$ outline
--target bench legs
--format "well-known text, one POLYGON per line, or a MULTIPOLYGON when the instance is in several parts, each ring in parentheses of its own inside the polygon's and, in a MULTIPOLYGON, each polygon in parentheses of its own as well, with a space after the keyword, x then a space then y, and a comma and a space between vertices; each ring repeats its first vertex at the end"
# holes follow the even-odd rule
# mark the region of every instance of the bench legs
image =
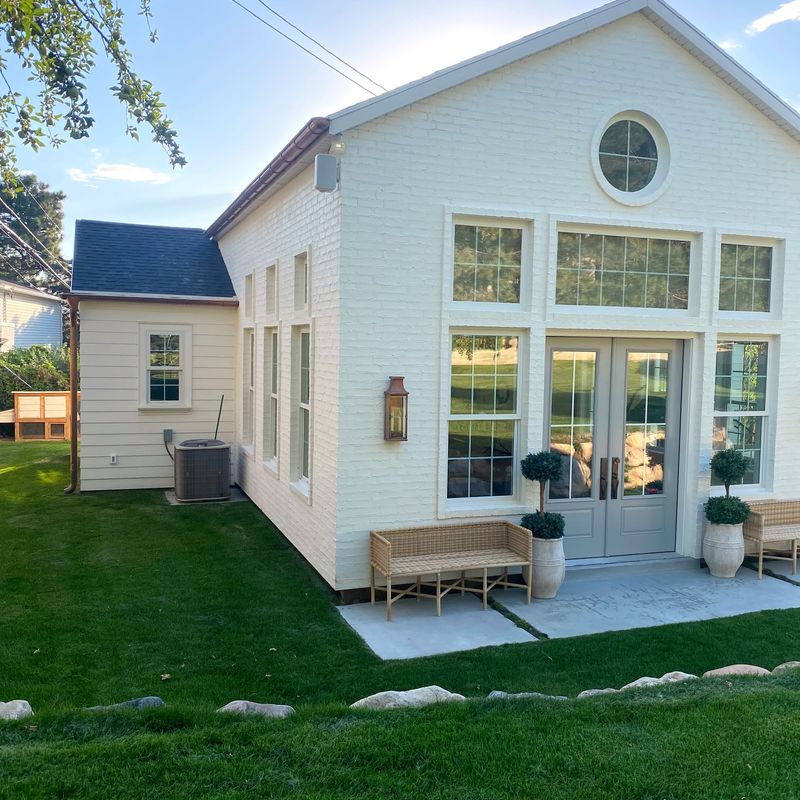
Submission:
POLYGON ((375 587, 375 567, 371 565, 370 589, 371 605, 374 605, 376 600, 375 587))
MULTIPOLYGON (((781 560, 790 560, 792 564, 792 574, 796 576, 797 570, 798 539, 791 539, 791 556, 779 556, 767 555, 766 558, 775 558, 781 560)), ((763 578, 764 546, 764 540, 758 540, 758 576, 759 580, 763 578)))
POLYGON ((483 567, 483 607, 485 611, 488 605, 488 569, 483 567))
POLYGON ((387 596, 387 621, 392 621, 392 582, 391 575, 389 575, 386 580, 387 596))
POLYGON ((527 605, 530 605, 531 601, 532 593, 532 564, 527 565, 527 605))

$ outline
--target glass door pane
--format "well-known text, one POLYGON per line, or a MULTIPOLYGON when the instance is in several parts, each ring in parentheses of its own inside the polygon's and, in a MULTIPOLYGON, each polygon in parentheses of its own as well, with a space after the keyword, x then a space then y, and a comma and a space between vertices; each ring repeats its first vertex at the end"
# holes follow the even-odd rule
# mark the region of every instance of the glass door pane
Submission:
POLYGON ((562 457, 562 471, 560 479, 549 483, 549 496, 550 500, 563 499, 590 498, 592 491, 592 461, 595 436, 595 398, 597 353, 593 351, 555 350, 552 352, 551 375, 550 450, 562 457))
POLYGON ((624 463, 624 496, 663 495, 664 466, 666 446, 666 416, 669 364, 669 352, 627 352, 624 463))

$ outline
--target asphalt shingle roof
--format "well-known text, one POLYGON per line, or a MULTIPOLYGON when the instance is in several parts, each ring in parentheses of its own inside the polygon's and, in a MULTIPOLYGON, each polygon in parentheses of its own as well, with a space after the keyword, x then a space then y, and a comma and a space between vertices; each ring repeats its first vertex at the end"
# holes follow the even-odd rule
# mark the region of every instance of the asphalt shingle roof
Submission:
POLYGON ((76 228, 72 283, 72 292, 177 295, 207 297, 234 297, 233 287, 217 243, 207 237, 202 229, 144 225, 87 220, 77 220, 76 228))

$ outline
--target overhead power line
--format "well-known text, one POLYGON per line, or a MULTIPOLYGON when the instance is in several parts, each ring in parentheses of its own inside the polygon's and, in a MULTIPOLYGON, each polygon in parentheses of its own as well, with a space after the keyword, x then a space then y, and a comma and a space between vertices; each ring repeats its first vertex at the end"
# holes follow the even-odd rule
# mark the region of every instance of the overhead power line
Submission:
POLYGON ((66 266, 63 258, 53 253, 27 225, 19 214, 0 197, 0 205, 17 220, 24 229, 42 248, 56 263, 60 264, 65 273, 69 275, 70 271, 66 266))
POLYGON ((237 0, 230 0, 236 5, 266 26, 286 39, 294 44, 308 54, 352 83, 373 96, 377 96, 377 93, 365 86, 324 59, 260 16, 237 0))
POLYGON ((320 42, 293 23, 270 6, 263 0, 257 0, 261 5, 284 22, 337 60, 362 77, 366 79, 379 88, 384 91, 388 91, 388 89, 358 69, 353 65, 326 47, 320 42))
POLYGON ((49 272, 62 284, 68 289, 70 288, 68 281, 62 276, 58 274, 46 260, 27 242, 23 239, 9 226, 0 219, 0 232, 6 234, 19 247, 27 254, 32 256, 37 265, 42 267, 49 272))

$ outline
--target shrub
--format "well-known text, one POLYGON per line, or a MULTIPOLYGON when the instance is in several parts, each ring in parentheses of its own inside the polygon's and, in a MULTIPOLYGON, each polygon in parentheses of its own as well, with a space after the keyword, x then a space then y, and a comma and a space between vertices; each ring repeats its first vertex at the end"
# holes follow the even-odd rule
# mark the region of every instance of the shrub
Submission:
POLYGON ((711 466, 712 472, 724 485, 727 498, 730 496, 730 485, 741 481, 745 473, 750 465, 751 459, 745 456, 741 451, 730 449, 726 449, 716 453, 711 460, 711 466))
POLYGON ((12 391, 65 391, 69 389, 69 350, 66 345, 56 348, 39 345, 35 345, 28 348, 17 348, 0 354, 0 410, 5 410, 13 407, 12 391))
POLYGON ((562 470, 562 459, 558 454, 547 451, 542 451, 534 454, 530 453, 521 461, 521 472, 526 479, 539 482, 540 494, 539 514, 543 514, 546 487, 548 482, 559 478, 562 470))
POLYGON ((563 515, 556 513, 538 513, 525 514, 522 518, 521 525, 531 531, 534 537, 541 539, 558 539, 563 537, 565 521, 563 515))
POLYGON ((709 522, 716 524, 738 525, 744 522, 750 514, 750 508, 748 504, 736 496, 718 496, 709 498, 704 506, 704 511, 709 522))

